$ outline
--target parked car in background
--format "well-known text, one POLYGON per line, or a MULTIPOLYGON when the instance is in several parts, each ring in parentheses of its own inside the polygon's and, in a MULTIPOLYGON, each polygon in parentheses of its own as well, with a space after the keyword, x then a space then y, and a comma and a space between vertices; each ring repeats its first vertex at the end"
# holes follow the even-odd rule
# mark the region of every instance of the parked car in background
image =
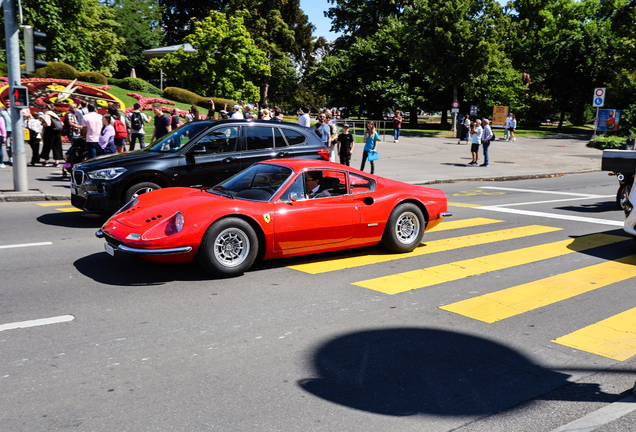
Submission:
POLYGON ((221 121, 200 121, 188 123, 171 132, 153 145, 143 150, 100 157, 86 161, 74 167, 71 178, 71 202, 77 208, 91 212, 112 214, 136 196, 154 190, 173 186, 190 187, 213 186, 256 162, 273 158, 295 158, 329 160, 329 151, 313 130, 293 123, 264 121, 225 120, 221 121))
POLYGON ((204 269, 217 276, 226 277, 239 275, 248 270, 257 258, 272 259, 369 246, 381 243, 389 250, 398 253, 410 252, 420 245, 425 231, 431 229, 451 214, 447 212, 447 199, 444 191, 405 183, 368 174, 347 166, 324 161, 277 159, 253 165, 212 188, 204 189, 169 188, 141 195, 133 199, 109 219, 95 235, 106 240, 105 250, 112 255, 119 251, 156 263, 182 263, 197 258, 204 269))

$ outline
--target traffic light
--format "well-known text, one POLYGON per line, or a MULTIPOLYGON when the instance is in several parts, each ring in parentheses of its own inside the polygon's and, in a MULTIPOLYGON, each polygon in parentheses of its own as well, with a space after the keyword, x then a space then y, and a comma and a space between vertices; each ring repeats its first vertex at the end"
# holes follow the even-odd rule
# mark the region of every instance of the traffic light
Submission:
POLYGON ((29 107, 28 92, 27 87, 21 86, 14 86, 12 91, 11 104, 14 107, 20 109, 29 107))
POLYGON ((44 32, 35 31, 32 26, 22 26, 24 31, 25 61, 26 73, 34 73, 37 68, 46 67, 46 61, 37 60, 35 56, 46 52, 46 48, 35 44, 35 40, 47 38, 44 32))

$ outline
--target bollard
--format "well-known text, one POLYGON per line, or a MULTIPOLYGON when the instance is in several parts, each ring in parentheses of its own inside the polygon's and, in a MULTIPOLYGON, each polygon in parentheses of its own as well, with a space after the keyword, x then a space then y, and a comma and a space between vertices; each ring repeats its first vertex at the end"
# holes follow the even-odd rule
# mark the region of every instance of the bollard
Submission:
POLYGON ((628 138, 626 142, 626 150, 635 150, 635 143, 636 139, 634 138, 628 138))

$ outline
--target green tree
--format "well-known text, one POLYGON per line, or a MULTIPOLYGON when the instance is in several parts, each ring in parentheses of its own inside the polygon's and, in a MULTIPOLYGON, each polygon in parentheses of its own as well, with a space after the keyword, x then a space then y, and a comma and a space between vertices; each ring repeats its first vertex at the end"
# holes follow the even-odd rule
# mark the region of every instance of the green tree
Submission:
POLYGON ((179 0, 157 0, 158 5, 162 8, 162 15, 160 19, 161 32, 164 34, 163 41, 164 45, 174 45, 181 44, 185 37, 193 32, 195 28, 195 21, 203 19, 209 15, 211 11, 220 11, 226 6, 230 4, 229 0, 191 0, 187 1, 179 0))
POLYGON ((167 55, 162 59, 153 59, 150 63, 151 69, 165 71, 171 76, 185 79, 190 89, 199 94, 234 99, 256 100, 259 96, 259 87, 253 83, 258 81, 264 76, 271 75, 266 54, 257 47, 244 25, 241 12, 229 17, 222 13, 213 11, 205 19, 195 22, 194 32, 185 37, 184 42, 189 43, 198 51, 194 53, 185 53, 182 48, 177 52, 167 55))
POLYGON ((112 0, 110 4, 114 12, 114 19, 121 25, 115 29, 117 36, 126 40, 122 46, 122 52, 127 58, 118 62, 119 77, 126 77, 134 67, 138 78, 148 75, 148 60, 141 54, 145 50, 158 47, 164 35, 159 30, 159 22, 162 10, 155 0, 112 0))
MULTIPOLYGON (((113 11, 109 6, 100 4, 98 0, 52 0, 45 2, 40 2, 33 0, 23 0, 22 5, 25 25, 32 25, 36 30, 45 32, 47 37, 43 44, 47 49, 45 56, 48 61, 56 60, 67 63, 81 71, 96 71, 108 76, 117 70, 117 63, 127 57, 119 52, 124 40, 116 35, 116 29, 120 26, 114 19, 113 11)), ((4 25, 2 25, 1 44, 5 46, 4 33, 4 25)))

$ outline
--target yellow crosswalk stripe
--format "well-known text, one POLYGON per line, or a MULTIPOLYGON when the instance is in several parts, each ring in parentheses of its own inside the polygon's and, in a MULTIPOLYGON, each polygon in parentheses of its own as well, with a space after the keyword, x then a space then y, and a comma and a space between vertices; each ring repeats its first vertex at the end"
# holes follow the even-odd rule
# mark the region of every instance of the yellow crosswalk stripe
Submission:
POLYGON ((482 207, 482 205, 470 204, 465 203, 447 202, 447 206, 450 207, 460 207, 471 208, 482 207))
POLYGON ((398 274, 357 282, 353 284, 362 287, 388 294, 395 294, 461 279, 494 271, 534 262, 611 244, 627 240, 627 237, 603 234, 594 234, 588 236, 535 246, 456 262, 398 274))
POLYGON ((636 255, 629 256, 557 275, 484 295, 467 299, 441 307, 439 308, 484 322, 491 323, 570 298, 605 286, 631 278, 636 276, 636 255))
POLYGON ((485 218, 468 218, 470 219, 465 219, 445 221, 442 223, 437 225, 435 228, 431 229, 431 232, 435 232, 451 230, 470 227, 480 226, 497 223, 504 222, 500 220, 485 218))
POLYGON ((38 206, 47 207, 57 206, 72 205, 70 201, 55 201, 51 202, 41 203, 36 203, 38 206))
POLYGON ((74 207, 70 207, 68 208, 56 208, 56 210, 64 212, 82 212, 83 210, 74 207))
POLYGON ((352 255, 338 258, 316 261, 288 266, 289 268, 312 274, 316 274, 390 261, 399 259, 408 258, 466 247, 479 245, 557 231, 562 229, 558 228, 536 225, 507 229, 445 239, 427 242, 421 245, 412 252, 405 254, 399 254, 379 251, 375 253, 364 255, 352 255))
POLYGON ((634 308, 556 339, 552 341, 559 344, 616 360, 623 361, 628 359, 636 355, 636 308, 634 308))

